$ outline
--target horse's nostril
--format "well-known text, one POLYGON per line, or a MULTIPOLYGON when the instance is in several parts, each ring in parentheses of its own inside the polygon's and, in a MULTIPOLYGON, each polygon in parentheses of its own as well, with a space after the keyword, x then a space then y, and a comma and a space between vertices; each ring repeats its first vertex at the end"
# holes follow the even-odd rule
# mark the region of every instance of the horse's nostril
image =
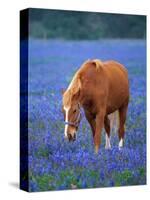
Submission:
POLYGON ((76 134, 73 135, 73 136, 70 134, 68 134, 68 140, 71 141, 75 141, 76 139, 76 134))

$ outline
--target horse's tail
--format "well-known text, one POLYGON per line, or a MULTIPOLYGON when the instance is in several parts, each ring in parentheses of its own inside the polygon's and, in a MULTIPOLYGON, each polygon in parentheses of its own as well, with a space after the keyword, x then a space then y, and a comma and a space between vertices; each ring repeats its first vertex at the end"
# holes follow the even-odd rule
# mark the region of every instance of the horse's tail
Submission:
POLYGON ((112 133, 116 133, 118 131, 119 125, 119 114, 118 110, 116 111, 115 112, 110 114, 111 115, 108 115, 110 121, 110 125, 111 131, 112 133))
POLYGON ((93 62, 91 63, 95 64, 97 72, 98 71, 99 71, 103 65, 103 62, 102 61, 98 59, 95 59, 91 61, 93 62))

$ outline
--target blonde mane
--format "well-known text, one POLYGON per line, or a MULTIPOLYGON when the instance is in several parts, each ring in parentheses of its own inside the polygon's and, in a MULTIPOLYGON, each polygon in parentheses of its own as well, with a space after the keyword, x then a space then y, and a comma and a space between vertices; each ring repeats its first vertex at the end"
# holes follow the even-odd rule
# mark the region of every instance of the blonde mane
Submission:
POLYGON ((63 104, 65 107, 69 107, 71 104, 72 99, 73 95, 74 95, 79 91, 81 87, 81 83, 78 71, 77 71, 68 87, 66 91, 64 92, 63 97, 63 104))
POLYGON ((93 61, 92 59, 92 64, 93 62, 96 66, 96 69, 98 72, 103 65, 102 61, 98 59, 94 59, 93 61))

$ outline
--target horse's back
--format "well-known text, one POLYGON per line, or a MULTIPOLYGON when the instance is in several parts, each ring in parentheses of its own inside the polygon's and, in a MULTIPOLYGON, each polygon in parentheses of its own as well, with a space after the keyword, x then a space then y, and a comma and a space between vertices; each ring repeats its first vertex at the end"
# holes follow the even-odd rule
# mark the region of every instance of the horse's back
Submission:
POLYGON ((118 85, 119 83, 126 87, 128 87, 129 82, 128 81, 128 73, 125 67, 121 64, 115 61, 108 61, 103 63, 103 68, 104 72, 105 72, 103 76, 105 76, 106 80, 107 78, 108 80, 111 84, 111 85, 115 85, 120 86, 118 85))
POLYGON ((117 76, 119 77, 124 76, 125 79, 128 80, 128 74, 127 70, 123 65, 118 62, 112 60, 110 61, 103 62, 104 69, 111 78, 111 75, 113 79, 116 75, 117 76))

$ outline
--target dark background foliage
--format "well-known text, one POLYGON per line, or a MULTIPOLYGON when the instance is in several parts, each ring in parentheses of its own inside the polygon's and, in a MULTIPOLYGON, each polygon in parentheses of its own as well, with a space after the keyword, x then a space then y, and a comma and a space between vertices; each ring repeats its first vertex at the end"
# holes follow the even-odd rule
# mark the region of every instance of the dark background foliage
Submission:
POLYGON ((113 14, 103 13, 86 12, 72 11, 57 10, 37 9, 30 9, 30 37, 45 39, 50 38, 54 38, 74 40, 80 40, 84 39, 89 40, 93 40, 103 38, 146 38, 146 16, 138 15, 113 14))

